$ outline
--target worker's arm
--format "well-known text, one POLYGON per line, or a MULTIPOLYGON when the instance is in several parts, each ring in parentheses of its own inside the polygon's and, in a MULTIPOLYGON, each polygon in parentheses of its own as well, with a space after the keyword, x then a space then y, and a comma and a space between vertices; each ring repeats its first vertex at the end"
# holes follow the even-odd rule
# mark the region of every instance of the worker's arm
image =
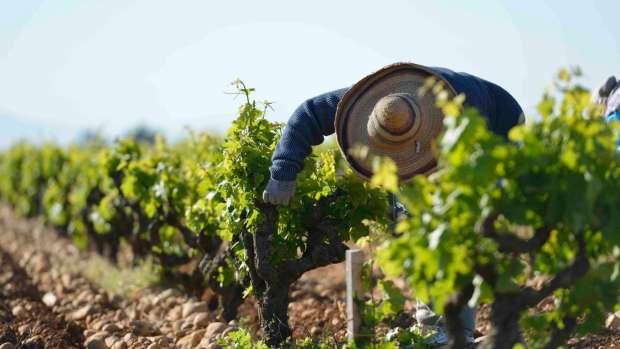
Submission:
POLYGON ((282 138, 277 145, 272 157, 272 164, 270 168, 270 179, 263 193, 263 199, 267 202, 275 204, 287 204, 294 193, 296 176, 303 168, 304 159, 312 152, 312 147, 321 144, 325 137, 334 133, 334 122, 337 104, 348 89, 340 89, 335 91, 329 92, 307 100, 296 109, 290 118, 283 132, 282 138))

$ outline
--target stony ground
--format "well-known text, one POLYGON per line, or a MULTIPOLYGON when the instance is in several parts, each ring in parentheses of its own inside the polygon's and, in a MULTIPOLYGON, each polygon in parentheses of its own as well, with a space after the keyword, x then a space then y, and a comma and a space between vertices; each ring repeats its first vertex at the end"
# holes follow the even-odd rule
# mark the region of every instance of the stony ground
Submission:
MULTIPOLYGON (((208 308, 208 293, 199 300, 174 289, 147 288, 127 298, 108 293, 76 270, 94 255, 77 249, 68 241, 35 221, 17 219, 5 208, 0 208, 0 349, 23 348, 179 348, 218 348, 217 339, 240 326, 248 327, 259 335, 255 305, 251 298, 241 306, 238 321, 226 323, 208 308)), ((345 337, 344 266, 339 264, 306 273, 292 288, 289 315, 295 338, 313 337, 341 344, 345 337)), ((620 331, 612 328, 603 334, 570 339, 570 348, 620 348, 620 331)), ((487 307, 483 307, 478 315, 480 336, 487 331, 487 307)))
MULTIPOLYGON (((127 298, 108 293, 76 271, 90 258, 95 258, 90 252, 82 251, 50 229, 33 220, 16 219, 7 208, 0 208, 0 317, 0 349, 21 348, 163 348, 218 348, 217 340, 239 326, 238 322, 259 334, 257 312, 253 300, 249 299, 240 308, 239 320, 226 323, 208 308, 209 293, 199 300, 175 289, 146 288, 127 298)), ((340 281, 344 266, 340 265, 304 275, 291 291, 290 320, 296 338, 326 338, 335 343, 343 340, 346 334, 345 323, 344 284, 340 281), (316 282, 324 276, 324 282, 316 282)))
POLYGON ((65 240, 57 237, 53 232, 27 221, 13 221, 4 211, 0 219, 0 225, 3 229, 0 235, 0 256, 2 260, 0 276, 0 349, 8 349, 13 347, 28 348, 150 348, 218 348, 217 339, 236 328, 236 322, 224 323, 208 311, 207 302, 191 298, 174 289, 160 290, 146 289, 134 297, 127 299, 108 294, 81 275, 65 270, 67 263, 78 263, 89 257, 88 253, 81 252, 65 240))

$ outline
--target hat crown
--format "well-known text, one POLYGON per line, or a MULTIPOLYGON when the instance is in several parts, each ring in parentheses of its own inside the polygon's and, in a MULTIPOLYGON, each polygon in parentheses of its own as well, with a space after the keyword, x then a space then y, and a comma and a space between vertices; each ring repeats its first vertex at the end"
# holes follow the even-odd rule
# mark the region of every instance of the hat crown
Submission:
POLYGON ((410 104, 406 99, 406 97, 400 94, 391 94, 380 99, 376 104, 373 111, 374 116, 379 125, 386 131, 394 135, 401 135, 407 132, 413 125, 416 116, 415 112, 410 104))
POLYGON ((418 108, 412 96, 405 93, 394 93, 383 97, 377 101, 369 117, 367 128, 370 140, 379 138, 390 143, 401 143, 413 137, 419 125, 418 119, 419 115, 418 108))

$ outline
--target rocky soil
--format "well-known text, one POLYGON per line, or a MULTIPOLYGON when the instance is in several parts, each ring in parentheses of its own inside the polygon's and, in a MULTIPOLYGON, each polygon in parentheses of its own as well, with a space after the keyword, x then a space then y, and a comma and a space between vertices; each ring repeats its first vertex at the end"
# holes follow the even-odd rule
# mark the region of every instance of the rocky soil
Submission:
POLYGON ((67 241, 58 237, 54 233, 32 222, 14 220, 3 211, 0 218, 0 256, 2 260, 0 272, 0 349, 19 348, 145 348, 152 349, 175 348, 219 348, 216 342, 220 337, 237 328, 237 323, 222 323, 213 312, 209 312, 207 302, 187 296, 174 289, 160 290, 147 289, 129 300, 109 294, 80 275, 64 270, 67 263, 77 263, 89 257, 88 253, 80 251, 67 241))
MULTIPOLYGON (((226 323, 209 309, 209 293, 199 299, 172 288, 166 289, 147 288, 128 298, 110 294, 77 272, 80 264, 93 257, 91 253, 79 250, 70 242, 33 220, 16 219, 7 208, 0 208, 0 349, 33 348, 146 348, 150 349, 177 348, 220 348, 216 341, 239 326, 248 327, 259 335, 257 312, 253 300, 249 298, 240 308, 238 320, 226 323)), ((293 287, 291 294, 292 301, 289 307, 290 322, 296 339, 310 337, 327 340, 336 346, 345 339, 344 265, 338 264, 308 272, 293 287)), ((571 338, 569 348, 620 348, 620 314, 611 315, 608 321, 608 330, 602 334, 571 338)), ((478 314, 478 336, 487 332, 488 308, 483 306, 478 314)))
MULTIPOLYGON (((239 320, 226 323, 216 313, 209 310, 209 292, 199 300, 175 289, 145 289, 131 297, 125 298, 108 293, 79 273, 73 272, 94 255, 89 252, 79 250, 69 241, 34 220, 17 219, 7 208, 0 208, 0 256, 4 258, 0 268, 0 289, 2 296, 0 303, 0 349, 19 348, 70 348, 75 347, 98 348, 219 348, 216 341, 229 332, 238 328, 239 322, 260 336, 255 302, 249 298, 240 308, 239 320), (28 285, 28 298, 23 291, 10 297, 16 285, 28 285), (47 317, 40 316, 39 311, 44 311, 47 317)), ((291 290, 290 319, 295 338, 322 338, 334 343, 342 342, 345 337, 344 268, 342 264, 308 273, 291 290)))

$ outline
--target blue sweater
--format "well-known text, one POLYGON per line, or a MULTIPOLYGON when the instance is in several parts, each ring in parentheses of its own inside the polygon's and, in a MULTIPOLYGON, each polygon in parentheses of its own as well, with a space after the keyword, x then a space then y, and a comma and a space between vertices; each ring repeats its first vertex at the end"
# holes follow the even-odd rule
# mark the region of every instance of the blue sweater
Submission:
MULTIPOLYGON (((606 119, 607 122, 620 122, 620 112, 613 112, 607 116, 606 119)), ((620 152, 620 139, 618 139, 616 145, 617 143, 617 151, 620 152)))
MULTIPOLYGON (((272 156, 271 177, 279 181, 293 181, 302 168, 304 160, 311 152, 313 146, 321 144, 325 137, 335 133, 334 123, 337 104, 348 89, 345 88, 326 93, 307 100, 294 111, 284 130, 283 135, 272 156)), ((506 136, 509 130, 516 125, 523 111, 514 98, 506 91, 498 85, 466 73, 457 73, 444 68, 431 68, 450 83, 458 94, 462 93, 466 95, 465 105, 476 108, 487 120, 489 129, 499 135, 506 136)))

